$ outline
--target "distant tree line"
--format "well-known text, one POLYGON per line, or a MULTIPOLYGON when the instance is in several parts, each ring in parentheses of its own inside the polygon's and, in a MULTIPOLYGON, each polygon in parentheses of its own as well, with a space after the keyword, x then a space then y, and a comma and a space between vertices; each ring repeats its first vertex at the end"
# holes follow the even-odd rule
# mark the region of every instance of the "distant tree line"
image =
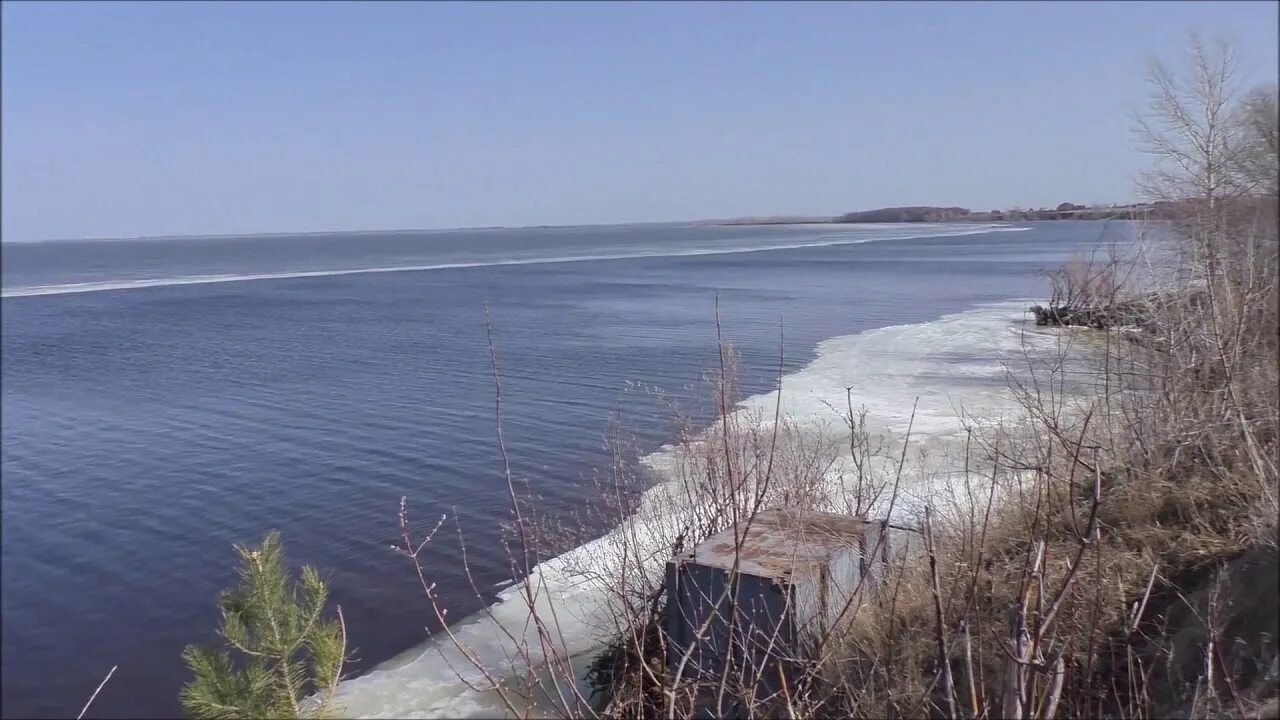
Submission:
POLYGON ((1053 208, 1026 209, 1014 208, 1005 210, 975 211, 961 207, 916 206, 884 208, 846 213, 833 219, 833 223, 892 223, 978 221, 1028 221, 1076 219, 1080 220, 1123 219, 1138 216, 1154 218, 1171 215, 1178 203, 1164 201, 1126 205, 1088 206, 1064 202, 1053 208))
POLYGON ((833 222, 842 223, 889 223, 912 222, 946 222, 966 219, 971 213, 970 209, 958 207, 909 206, 911 207, 895 207, 853 212, 835 218, 833 222))

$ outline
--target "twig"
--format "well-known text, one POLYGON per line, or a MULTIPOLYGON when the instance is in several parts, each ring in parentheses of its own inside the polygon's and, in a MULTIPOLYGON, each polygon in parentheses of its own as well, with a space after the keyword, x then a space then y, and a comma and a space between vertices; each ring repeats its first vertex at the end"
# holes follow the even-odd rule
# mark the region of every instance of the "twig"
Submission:
POLYGON ((935 637, 938 649, 940 667, 944 685, 943 689, 947 705, 949 718, 957 718, 955 685, 950 662, 950 654, 946 637, 945 624, 937 566, 937 559, 934 547, 930 506, 925 506, 925 526, 924 539, 928 556, 935 615, 935 637))
POLYGON ((1063 657, 1059 654, 1051 665, 1050 674, 1050 685, 1043 699, 1039 715, 1039 720, 1052 720, 1056 712, 1064 683, 1065 673, 1065 667, 1063 657))
POLYGON ((81 720, 82 719, 92 703, 102 689, 111 678, 118 666, 113 666, 104 678, 82 709, 77 717, 77 720, 81 720))
POLYGON ((1158 565, 1153 565, 1150 577, 1140 603, 1137 604, 1132 616, 1129 629, 1131 633, 1136 631, 1143 615, 1157 574, 1158 565))

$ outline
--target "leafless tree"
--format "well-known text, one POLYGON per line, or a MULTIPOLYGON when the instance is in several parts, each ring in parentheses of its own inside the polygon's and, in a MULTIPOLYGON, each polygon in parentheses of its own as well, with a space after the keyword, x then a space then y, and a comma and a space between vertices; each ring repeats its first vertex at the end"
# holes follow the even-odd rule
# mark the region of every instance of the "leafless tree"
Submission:
POLYGON ((1206 211, 1212 213, 1223 198, 1239 190, 1231 181, 1237 126, 1232 121, 1232 105, 1239 92, 1238 74, 1234 52, 1225 42, 1217 41, 1209 47, 1194 33, 1189 36, 1186 68, 1178 70, 1157 59, 1151 61, 1148 74, 1150 108, 1135 117, 1137 135, 1146 150, 1156 158, 1156 166, 1141 176, 1139 184, 1145 193, 1156 200, 1179 201, 1194 198, 1204 201, 1206 211))
MULTIPOLYGON (((1134 277, 1152 258, 1080 258, 1049 277, 1055 298, 1069 305, 1131 303, 1145 318, 1140 342, 1117 342, 1114 328, 1076 333, 1045 330, 1057 343, 1040 357, 1024 346, 1023 366, 1009 381, 1023 416, 987 425, 966 416, 963 469, 946 480, 966 500, 958 513, 926 504, 922 552, 889 562, 874 587, 857 586, 827 626, 801 682, 763 700, 753 690, 764 669, 726 664, 717 679, 697 673, 691 649, 674 646, 664 632, 665 559, 717 533, 732 530, 735 551, 730 583, 757 510, 780 506, 892 517, 908 458, 911 430, 896 453, 872 431, 851 390, 842 408, 830 407, 849 430, 848 440, 806 436, 781 411, 781 391, 771 411, 738 407, 735 353, 716 336, 720 365, 708 378, 707 428, 686 427, 672 453, 667 481, 631 500, 635 485, 620 460, 601 488, 608 517, 591 527, 617 527, 596 549, 611 560, 576 569, 608 598, 607 630, 615 640, 595 668, 606 691, 603 703, 580 688, 552 592, 531 562, 547 539, 526 509, 527 487, 506 474, 513 515, 513 577, 529 615, 524 627, 496 625, 512 658, 511 667, 491 668, 450 627, 417 556, 426 541, 403 540, 432 609, 461 660, 458 679, 498 695, 509 717, 690 717, 700 684, 711 683, 715 714, 877 717, 967 717, 1144 716, 1159 711, 1149 692, 1160 632, 1149 622, 1169 606, 1159 595, 1187 565, 1229 555, 1268 533, 1249 529, 1254 517, 1274 520, 1277 509, 1278 398, 1276 224, 1262 222, 1277 193, 1276 91, 1272 86, 1241 95, 1231 47, 1192 38, 1185 68, 1177 72, 1159 61, 1150 66, 1151 108, 1137 119, 1138 134, 1158 165, 1142 182, 1151 199, 1173 201, 1180 216, 1169 234, 1179 274, 1176 282, 1152 282, 1133 300, 1134 277), (847 449, 849 463, 842 472, 832 459, 847 449), (535 695, 552 699, 535 709, 535 695)), ((495 419, 501 427, 501 378, 490 334, 496 397, 495 419)), ((753 628, 772 651, 779 628, 753 628)), ((1208 663, 1207 692, 1225 668, 1208 663)), ((736 615, 727 591, 707 604, 727 602, 730 625, 736 615)), ((858 552, 876 559, 880 550, 859 545, 858 552)))
POLYGON ((1234 157, 1236 165, 1234 172, 1244 188, 1253 193, 1274 196, 1280 193, 1280 178, 1275 170, 1280 164, 1280 119, 1277 108, 1280 89, 1274 84, 1256 87, 1244 96, 1240 102, 1234 118, 1240 136, 1239 150, 1234 157))

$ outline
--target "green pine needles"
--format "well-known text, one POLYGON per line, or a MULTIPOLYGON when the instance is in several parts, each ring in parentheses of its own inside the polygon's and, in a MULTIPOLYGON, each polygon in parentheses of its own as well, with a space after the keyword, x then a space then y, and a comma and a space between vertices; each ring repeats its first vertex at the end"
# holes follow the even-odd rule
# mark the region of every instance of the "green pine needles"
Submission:
POLYGON ((346 638, 340 607, 337 622, 323 617, 328 588, 313 567, 303 566, 300 581, 293 580, 285 564, 279 534, 271 531, 258 549, 236 545, 241 562, 239 587, 220 594, 221 634, 230 652, 188 645, 183 656, 195 678, 182 688, 180 699, 187 714, 200 719, 265 718, 325 718, 332 712, 331 701, 339 681, 346 654, 346 638))

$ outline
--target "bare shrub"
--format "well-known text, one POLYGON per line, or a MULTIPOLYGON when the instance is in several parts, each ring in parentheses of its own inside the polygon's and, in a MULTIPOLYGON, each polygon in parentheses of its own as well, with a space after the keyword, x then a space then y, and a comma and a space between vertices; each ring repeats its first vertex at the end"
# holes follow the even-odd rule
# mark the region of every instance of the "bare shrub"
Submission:
MULTIPOLYGON (((745 628, 755 643, 796 663, 797 673, 779 687, 761 663, 728 661, 713 679, 694 672, 691 648, 672 646, 666 630, 664 561, 721 531, 732 531, 735 553, 725 592, 704 600, 729 607, 716 621, 741 622, 730 587, 754 520, 764 508, 814 509, 893 518, 907 467, 927 481, 927 458, 910 454, 910 431, 897 447, 873 435, 851 392, 837 413, 848 433, 841 438, 806 431, 774 411, 739 409, 735 354, 724 342, 703 398, 713 422, 703 429, 684 421, 676 446, 662 456, 664 482, 649 486, 620 458, 600 481, 590 528, 614 527, 586 548, 548 563, 542 550, 554 533, 522 499, 528 492, 509 472, 512 574, 525 609, 517 624, 486 611, 504 638, 508 662, 496 668, 453 634, 459 677, 478 691, 497 694, 510 716, 612 717, 771 716, 1042 718, 1106 715, 1157 716, 1215 698, 1238 714, 1269 699, 1217 656, 1232 625, 1226 603, 1194 593, 1226 563, 1255 547, 1276 545, 1278 343, 1276 197, 1263 180, 1276 174, 1273 95, 1260 90, 1239 105, 1231 49, 1192 41, 1187 72, 1152 65, 1152 111, 1139 119, 1139 132, 1159 162, 1144 187, 1172 207, 1173 221, 1135 222, 1137 255, 1108 249, 1072 261, 1049 278, 1054 305, 1126 310, 1125 322, 1107 322, 1104 330, 1046 330, 1057 342, 1049 353, 1028 348, 1008 376, 1022 416, 992 421, 965 415, 965 446, 943 462, 948 492, 932 497, 909 530, 920 539, 901 554, 881 558, 888 527, 858 554, 884 561, 873 583, 865 573, 822 635, 799 652, 783 648, 781 625, 745 628), (589 669, 597 695, 582 684, 581 641, 547 578, 553 566, 559 577, 593 588, 593 621, 606 642, 589 669), (1190 696, 1165 680, 1173 671, 1173 647, 1205 659, 1190 696), (1178 602, 1198 613, 1208 631, 1188 646, 1166 641, 1182 630, 1178 602)), ((437 619, 449 626, 420 565, 417 571, 437 619)), ((501 425, 501 379, 493 347, 497 423, 501 425)), ((405 535, 405 555, 421 548, 405 535)))

